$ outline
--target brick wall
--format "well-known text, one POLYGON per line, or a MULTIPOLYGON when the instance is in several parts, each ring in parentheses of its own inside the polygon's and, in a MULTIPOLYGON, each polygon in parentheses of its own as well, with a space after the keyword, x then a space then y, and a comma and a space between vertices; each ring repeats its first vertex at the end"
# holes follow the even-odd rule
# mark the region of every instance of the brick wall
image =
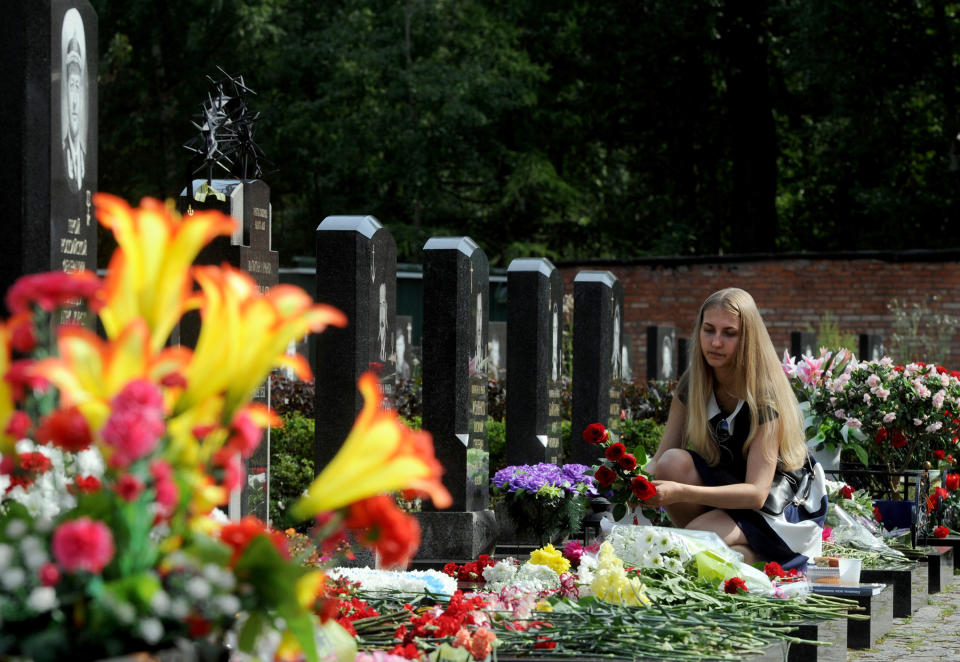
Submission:
MULTIPOLYGON (((712 258, 658 258, 625 262, 599 261, 575 264, 559 263, 569 293, 573 291, 573 278, 582 270, 609 270, 624 284, 625 331, 630 347, 634 377, 646 377, 646 327, 652 325, 676 325, 678 337, 689 337, 700 304, 710 293, 725 287, 739 287, 751 293, 757 303, 779 356, 789 345, 790 332, 816 330, 823 315, 828 311, 842 333, 878 333, 887 344, 892 331, 892 319, 886 305, 894 298, 925 304, 933 311, 960 316, 960 251, 912 251, 898 252, 777 256, 720 256, 712 258)), ((951 367, 960 366, 960 337, 953 335, 950 358, 951 367)))

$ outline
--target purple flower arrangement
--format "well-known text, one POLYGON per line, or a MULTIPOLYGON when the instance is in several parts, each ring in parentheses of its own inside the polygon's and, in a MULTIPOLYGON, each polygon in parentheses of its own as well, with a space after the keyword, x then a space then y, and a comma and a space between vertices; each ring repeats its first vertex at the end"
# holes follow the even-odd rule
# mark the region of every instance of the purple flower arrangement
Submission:
POLYGON ((579 464, 567 464, 560 466, 549 463, 540 463, 533 465, 515 465, 506 467, 496 472, 491 482, 496 489, 503 492, 514 493, 520 490, 536 493, 546 486, 562 489, 572 494, 582 494, 592 498, 598 495, 590 466, 579 464))

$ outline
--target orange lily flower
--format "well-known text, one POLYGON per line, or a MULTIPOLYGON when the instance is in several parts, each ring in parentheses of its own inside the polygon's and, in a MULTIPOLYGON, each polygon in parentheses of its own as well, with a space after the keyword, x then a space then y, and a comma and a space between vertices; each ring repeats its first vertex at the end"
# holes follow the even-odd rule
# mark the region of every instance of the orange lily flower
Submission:
POLYGON ((426 493, 437 508, 447 508, 452 502, 452 498, 441 482, 442 467, 435 457, 431 438, 428 432, 412 430, 401 423, 395 411, 381 409, 382 395, 378 381, 372 373, 365 373, 358 383, 364 399, 364 406, 354 426, 340 450, 310 486, 306 494, 293 508, 294 517, 301 519, 323 512, 337 509, 378 494, 407 490, 426 493))
POLYGON ((99 313, 108 337, 117 337, 136 318, 145 319, 150 331, 150 346, 155 352, 161 349, 183 313, 191 307, 192 285, 188 269, 202 247, 218 235, 230 235, 237 222, 216 210, 200 211, 182 218, 172 207, 172 202, 166 205, 155 199, 144 197, 139 208, 133 209, 122 199, 106 193, 96 193, 93 198, 101 224, 112 231, 118 244, 109 265, 104 284, 105 305, 99 313))

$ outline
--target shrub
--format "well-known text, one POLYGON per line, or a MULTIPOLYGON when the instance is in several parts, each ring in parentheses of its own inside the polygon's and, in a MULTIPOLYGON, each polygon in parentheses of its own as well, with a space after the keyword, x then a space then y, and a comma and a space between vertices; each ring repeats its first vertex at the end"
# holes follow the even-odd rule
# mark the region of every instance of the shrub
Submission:
POLYGON ((310 521, 295 526, 296 522, 289 514, 289 510, 314 479, 314 418, 305 416, 296 410, 282 415, 284 427, 271 429, 270 452, 270 518, 274 527, 282 529, 293 526, 301 530, 309 529, 310 521))

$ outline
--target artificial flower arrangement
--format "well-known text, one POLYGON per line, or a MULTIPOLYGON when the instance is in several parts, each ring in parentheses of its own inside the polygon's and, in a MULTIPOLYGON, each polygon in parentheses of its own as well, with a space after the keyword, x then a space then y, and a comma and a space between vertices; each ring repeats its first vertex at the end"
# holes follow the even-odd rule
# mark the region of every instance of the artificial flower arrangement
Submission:
MULTIPOLYGON (((591 423, 582 432, 583 441, 603 449, 603 456, 593 470, 598 492, 603 496, 607 496, 614 505, 613 516, 615 520, 620 521, 632 510, 643 507, 645 501, 656 494, 656 488, 641 469, 647 462, 646 454, 643 446, 639 445, 631 451, 600 423, 591 423)), ((639 515, 634 515, 634 523, 639 523, 639 515)), ((652 513, 657 518, 659 512, 652 513)))
POLYGON ((782 365, 807 415, 806 421, 811 442, 831 449, 838 446, 851 450, 864 465, 881 465, 889 474, 929 467, 929 463, 948 464, 960 437, 960 372, 949 371, 940 366, 917 363, 897 367, 889 357, 874 361, 859 361, 847 349, 834 353, 821 348, 820 357, 802 356, 799 361, 785 353, 782 365))
MULTIPOLYGON (((288 366, 302 379, 312 378, 304 359, 284 353, 290 341, 347 321, 341 312, 315 303, 299 288, 280 284, 262 295, 251 277, 229 266, 190 266, 202 247, 216 236, 230 235, 236 222, 216 211, 203 211, 181 218, 171 206, 146 198, 136 210, 118 198, 101 193, 94 196, 99 222, 113 232, 118 245, 103 281, 91 272, 38 274, 21 278, 6 295, 12 318, 0 324, 0 565, 0 655, 38 660, 109 657, 127 652, 168 647, 181 640, 218 645, 233 636, 239 650, 263 652, 263 641, 272 642, 271 655, 351 659, 356 645, 323 607, 333 600, 321 569, 291 556, 286 537, 253 517, 224 522, 214 516, 243 478, 242 462, 259 444, 263 428, 278 421, 265 406, 250 402, 255 390, 275 367, 288 366), (78 325, 52 328, 51 320, 60 307, 80 301, 100 317, 104 337, 78 325), (187 310, 199 310, 202 323, 195 349, 168 345, 170 334, 187 310)), ((339 454, 324 469, 294 509, 300 519, 316 517, 318 546, 334 549, 349 528, 388 563, 405 563, 420 542, 416 520, 398 509, 389 493, 406 489, 430 497, 438 508, 450 503, 428 433, 410 431, 383 407, 376 377, 367 374, 359 383, 365 406, 339 454)))
POLYGON ((533 465, 513 465, 497 471, 491 480, 492 491, 496 500, 504 505, 517 530, 531 531, 540 545, 564 538, 578 531, 585 513, 589 507, 589 499, 598 495, 588 466, 577 464, 567 464, 560 466, 550 463, 540 463, 533 465))

